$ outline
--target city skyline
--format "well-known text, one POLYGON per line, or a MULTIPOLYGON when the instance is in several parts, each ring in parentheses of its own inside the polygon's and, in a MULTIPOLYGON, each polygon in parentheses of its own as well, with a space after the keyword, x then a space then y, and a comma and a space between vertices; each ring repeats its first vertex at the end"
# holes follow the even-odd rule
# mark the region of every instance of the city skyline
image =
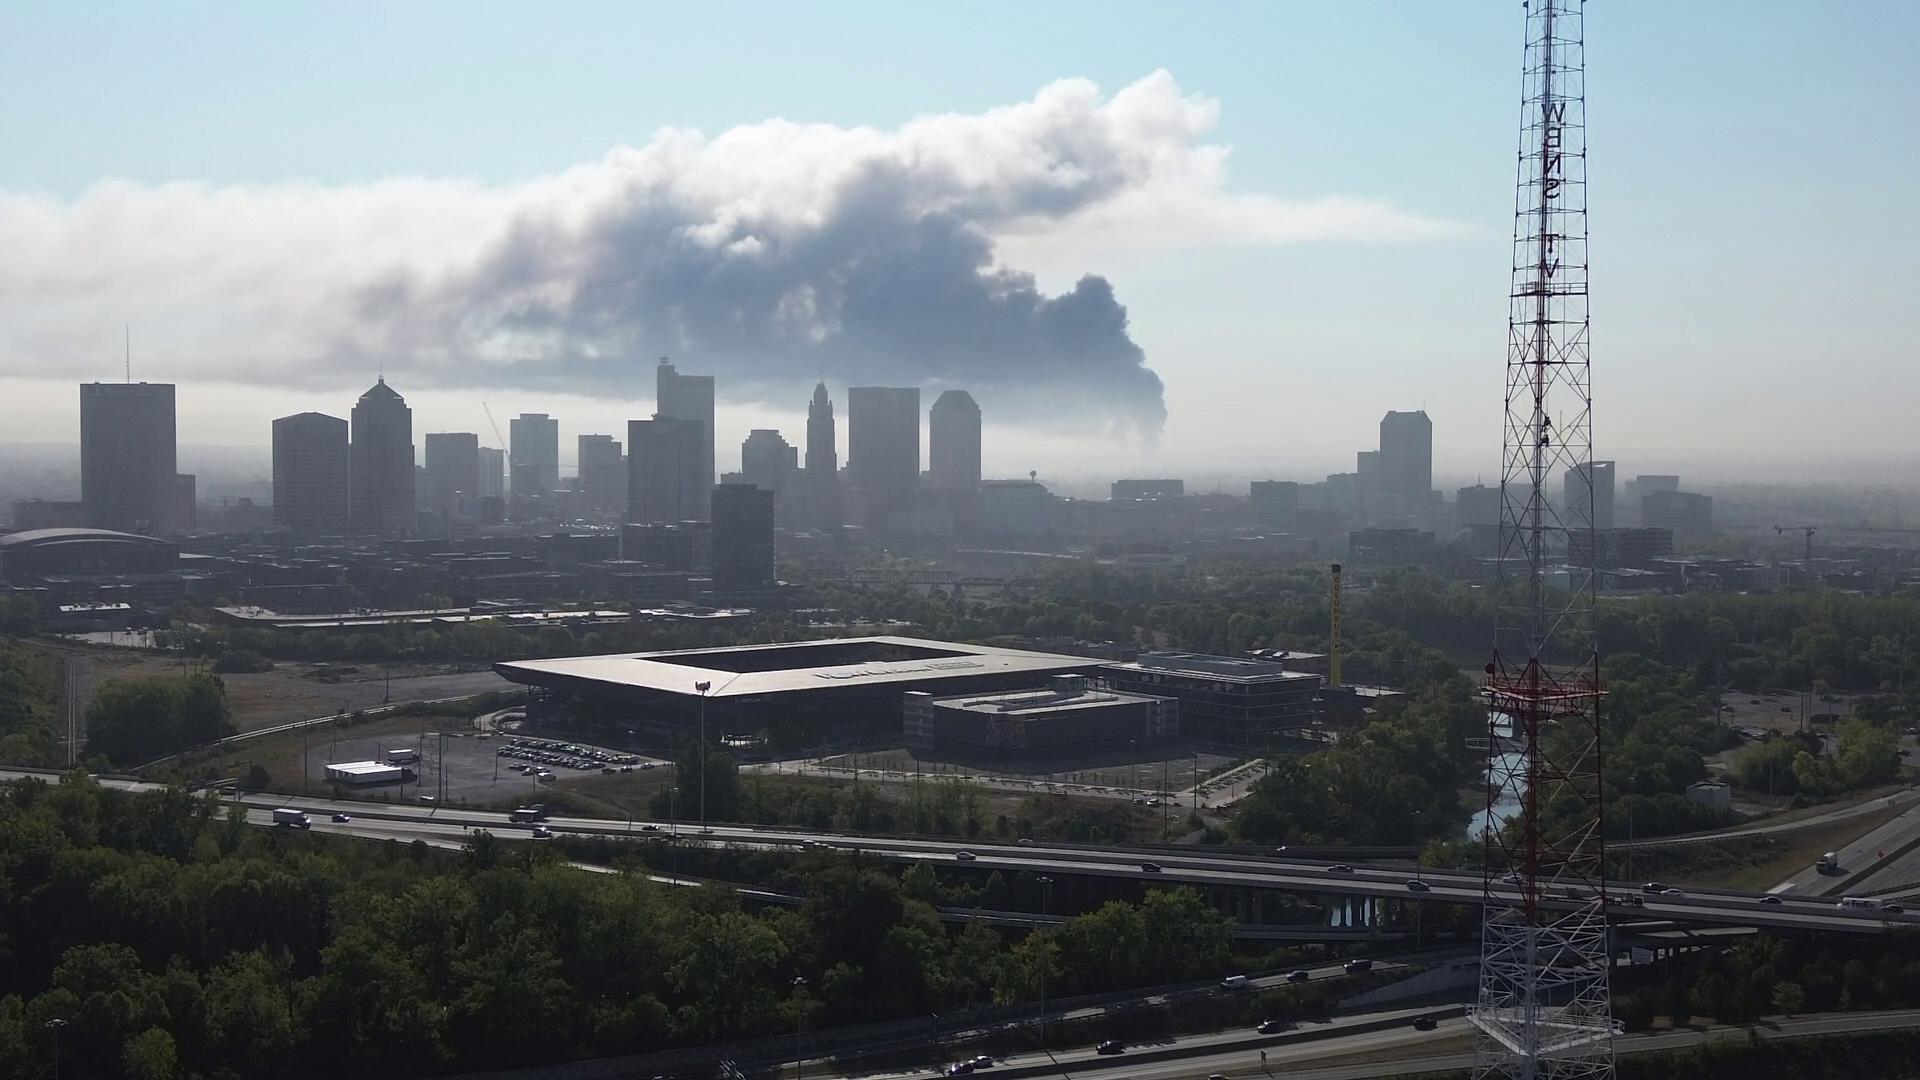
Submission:
MULTIPOLYGON (((880 106, 843 79, 798 90, 775 62, 764 80, 690 71, 670 98, 635 90, 602 101, 566 84, 531 90, 520 76, 475 91, 522 115, 570 119, 511 149, 489 149, 471 125, 397 124, 409 140, 330 133, 310 146, 261 130, 276 103, 294 119, 331 114, 337 94, 359 102, 412 70, 376 50, 366 82, 249 106, 233 128, 286 151, 252 158, 247 138, 202 132, 165 149, 143 136, 67 141, 139 123, 142 107, 84 111, 59 131, 19 116, 18 152, 0 167, 0 216, 24 242, 0 267, 26 286, 0 313, 0 379, 22 408, 8 436, 23 443, 71 440, 78 421, 55 403, 68 383, 118 374, 122 325, 132 323, 136 374, 211 391, 181 396, 181 430, 191 441, 262 446, 266 440, 214 422, 229 407, 274 417, 302 410, 302 397, 355 392, 381 362, 423 402, 422 430, 478 430, 482 400, 578 418, 582 431, 614 433, 639 410, 651 356, 663 350, 721 378, 718 430, 797 429, 794 386, 919 383, 927 395, 965 387, 1002 430, 989 433, 988 472, 1016 476, 1037 465, 1163 472, 1241 463, 1254 474, 1294 461, 1318 473, 1380 405, 1375 386, 1436 419, 1435 467, 1457 474, 1488 471, 1500 342, 1485 332, 1485 288, 1506 270, 1509 207, 1490 163, 1511 155, 1513 94, 1501 62, 1512 36, 1497 12, 1394 13, 1386 8, 1227 10, 1222 19, 1291 43, 1298 71, 1222 52, 1188 31, 1127 36, 1143 14, 1114 15, 1084 46, 998 60, 968 82, 903 66, 898 97, 880 106), (972 383, 935 372, 847 370, 835 349, 777 355, 778 383, 749 379, 738 349, 612 342, 614 374, 581 381, 563 369, 528 370, 516 386, 446 376, 420 357, 468 347, 420 322, 425 341, 332 335, 315 351, 308 306, 282 320, 286 263, 341 236, 221 231, 228 212, 304 202, 347 233, 376 209, 446 193, 448 226, 472 241, 567 183, 615 182, 637 160, 701 162, 788 147, 792 129, 800 122, 836 148, 857 135, 888 153, 963 131, 1005 132, 1017 148, 1035 131, 1134 126, 1108 149, 1164 150, 1171 174, 1111 173, 1114 195, 1055 216, 1022 214, 1019 160, 959 200, 993 267, 1031 274, 1038 299, 1071 297, 1082 274, 1096 274, 1112 293, 1080 296, 1088 314, 1126 309, 1121 335, 1145 354, 1104 371, 1149 371, 1163 383, 1167 421, 1156 450, 1111 430, 1137 428, 1142 389, 1126 377, 1084 380, 1093 391, 1052 424, 1035 423, 1039 402, 1057 400, 1038 363, 1030 380, 997 361, 972 383), (70 244, 117 209, 176 218, 181 257, 252 274, 258 284, 214 305, 187 273, 164 287, 117 263, 87 277, 107 284, 34 306, 34 283, 71 255, 115 249, 114 234, 70 244), (1385 93, 1312 108, 1275 108, 1378 45, 1400 58, 1385 93), (1261 394, 1281 385, 1317 401, 1305 422, 1274 431, 1258 422, 1261 394), (1164 230, 1127 227, 1144 210, 1175 211, 1164 230), (1380 288, 1396 294, 1394 319, 1368 323, 1380 288), (1356 131, 1397 131, 1395 139, 1350 139, 1356 131)), ((1865 20, 1812 41, 1782 11, 1762 11, 1730 28, 1745 47, 1771 49, 1819 76, 1817 99, 1709 65, 1678 45, 1709 16, 1622 11, 1595 31, 1597 51, 1635 55, 1635 78, 1611 88, 1593 129, 1620 149, 1594 204, 1614 224, 1598 281, 1609 312, 1607 406, 1596 414, 1597 454, 1726 478, 1914 460, 1920 449, 1887 396, 1862 387, 1898 374, 1913 313, 1884 298, 1910 292, 1909 269, 1842 250, 1832 215, 1885 189, 1914 135, 1880 128, 1846 102, 1912 102, 1912 81, 1843 58, 1868 44, 1865 20), (1841 414, 1889 435, 1874 451, 1837 448, 1807 418, 1841 414), (1737 144, 1696 138, 1707 116, 1748 131, 1737 144), (1800 373, 1845 365, 1865 379, 1812 381, 1800 373), (1739 224, 1754 211, 1777 223, 1761 235, 1739 224), (1745 386, 1732 408, 1691 407, 1745 386)), ((377 312, 396 299, 355 277, 303 294, 329 311, 377 312)), ((250 15, 264 57, 291 49, 298 15, 250 15)), ((159 111, 198 101, 186 73, 172 69, 139 97, 159 111)), ((103 59, 131 47, 144 19, 131 13, 126 26, 87 27, 103 59)), ((442 236, 401 235, 407 259, 462 263, 442 236)), ((78 74, 23 56, 0 77, 63 85, 78 74)), ((58 41, 82 29, 53 11, 32 16, 30 29, 58 41)), ((481 18, 473 39, 448 42, 456 57, 496 49, 481 18)), ((816 199, 805 184, 732 194, 816 199)), ((593 48, 579 71, 587 83, 612 77, 593 48)), ((919 15, 966 40, 978 32, 939 14, 919 15)), ((569 32, 549 29, 545 46, 579 45, 569 32)), ((1912 11, 1888 7, 1877 22, 1910 23, 1912 11)), ((783 28, 834 53, 815 28, 783 28)), ((920 350, 889 354, 903 369, 920 350)))

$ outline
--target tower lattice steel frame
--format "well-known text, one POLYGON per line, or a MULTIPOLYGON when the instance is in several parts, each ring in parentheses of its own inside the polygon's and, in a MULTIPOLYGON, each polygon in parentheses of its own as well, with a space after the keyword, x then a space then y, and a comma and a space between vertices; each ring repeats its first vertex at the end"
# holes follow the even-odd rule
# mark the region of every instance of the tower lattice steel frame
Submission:
POLYGON ((1520 808, 1511 823, 1485 831, 1482 961, 1478 1002, 1469 1013, 1477 1031, 1475 1077, 1552 1078, 1612 1076, 1613 1057, 1602 807, 1598 658, 1594 621, 1593 494, 1588 484, 1584 504, 1556 509, 1545 497, 1550 476, 1591 462, 1583 0, 1532 0, 1528 5, 1510 302, 1499 550, 1500 584, 1494 651, 1484 683, 1490 702, 1488 820, 1497 824, 1496 808, 1520 808))

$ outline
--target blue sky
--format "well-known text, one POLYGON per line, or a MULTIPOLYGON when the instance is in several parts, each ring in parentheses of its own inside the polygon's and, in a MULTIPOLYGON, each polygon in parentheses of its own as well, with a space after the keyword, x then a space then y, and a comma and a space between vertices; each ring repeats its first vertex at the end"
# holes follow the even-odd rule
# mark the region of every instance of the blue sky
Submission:
MULTIPOLYGON (((1435 415, 1438 460, 1456 474, 1494 460, 1522 24, 1518 3, 1493 3, 565 5, 47 4, 0 6, 0 191, 72 200, 103 179, 337 186, 407 175, 511 186, 647 141, 662 126, 720 131, 770 118, 891 129, 927 113, 974 113, 1027 100, 1050 81, 1078 75, 1112 93, 1159 68, 1221 107, 1207 142, 1231 145, 1230 190, 1294 198, 1358 195, 1460 227, 1452 238, 1409 243, 1330 242, 1181 248, 1100 265, 1037 268, 1049 290, 1087 269, 1108 275, 1166 389, 1170 422, 1158 453, 1176 465, 1290 475, 1347 466, 1382 411, 1425 406, 1435 415)), ((1920 457, 1912 423, 1917 233, 1908 208, 1920 114, 1911 44, 1920 28, 1920 5, 1755 3, 1733 6, 1595 0, 1587 13, 1598 456, 1619 456, 1627 474, 1689 467, 1731 475, 1743 464, 1810 464, 1873 453, 1920 457), (1838 425, 1879 432, 1877 445, 1841 450, 1838 425)), ((69 389, 24 431, 52 440, 72 426, 69 389)), ((20 379, 16 401, 41 392, 27 356, 0 354, 0 377, 20 379)))

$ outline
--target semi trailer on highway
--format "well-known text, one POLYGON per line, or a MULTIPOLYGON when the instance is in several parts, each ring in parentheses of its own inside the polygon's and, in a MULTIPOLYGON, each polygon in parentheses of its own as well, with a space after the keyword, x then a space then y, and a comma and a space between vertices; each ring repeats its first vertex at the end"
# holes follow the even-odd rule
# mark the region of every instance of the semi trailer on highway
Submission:
POLYGON ((277 808, 272 811, 273 822, 276 826, 295 827, 305 829, 311 829, 311 821, 307 814, 297 809, 291 808, 277 808))

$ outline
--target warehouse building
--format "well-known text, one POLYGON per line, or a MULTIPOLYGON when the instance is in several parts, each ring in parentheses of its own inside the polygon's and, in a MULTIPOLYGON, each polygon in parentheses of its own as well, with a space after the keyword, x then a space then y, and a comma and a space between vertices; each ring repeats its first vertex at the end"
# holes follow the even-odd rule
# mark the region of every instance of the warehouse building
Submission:
POLYGON ((1106 683, 1116 691, 1132 694, 1169 697, 1178 700, 1181 730, 1189 739, 1236 748, 1263 748, 1320 723, 1322 675, 1293 670, 1278 662, 1178 652, 1144 653, 1134 661, 1105 668, 1106 683))
POLYGON ((400 765, 368 760, 330 764, 326 766, 326 778, 329 782, 360 786, 388 783, 405 782, 409 771, 400 765))
POLYGON ((980 750, 996 753, 1043 752, 1173 740, 1179 732, 1178 702, 1170 698, 1123 693, 1092 686, 1085 675, 1053 675, 1045 687, 997 693, 941 696, 925 691, 908 691, 903 700, 903 734, 909 747, 980 750))

